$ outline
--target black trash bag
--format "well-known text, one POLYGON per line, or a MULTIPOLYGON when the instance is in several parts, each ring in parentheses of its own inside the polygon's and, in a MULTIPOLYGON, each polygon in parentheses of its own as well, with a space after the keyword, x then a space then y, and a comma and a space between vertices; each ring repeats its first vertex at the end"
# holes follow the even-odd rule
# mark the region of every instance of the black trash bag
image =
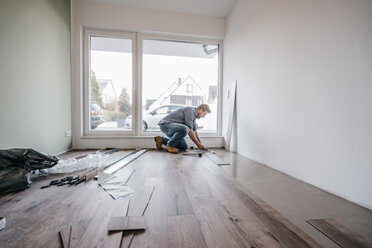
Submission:
POLYGON ((17 191, 23 190, 31 185, 31 173, 24 169, 14 167, 10 169, 0 170, 0 193, 2 194, 17 191))
POLYGON ((30 174, 31 176, 31 170, 35 170, 53 167, 53 166, 57 164, 59 159, 55 156, 51 156, 31 149, 16 149, 0 150, 0 194, 23 190, 31 185, 30 174))

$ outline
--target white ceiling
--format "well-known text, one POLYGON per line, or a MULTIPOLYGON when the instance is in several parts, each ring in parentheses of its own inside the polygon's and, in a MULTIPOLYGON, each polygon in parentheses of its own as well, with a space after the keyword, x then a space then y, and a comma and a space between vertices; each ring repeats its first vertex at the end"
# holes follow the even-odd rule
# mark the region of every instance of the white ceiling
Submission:
POLYGON ((82 2, 92 2, 104 4, 114 4, 118 5, 151 10, 156 10, 170 12, 189 14, 206 16, 223 17, 227 17, 228 14, 237 0, 76 0, 82 2))

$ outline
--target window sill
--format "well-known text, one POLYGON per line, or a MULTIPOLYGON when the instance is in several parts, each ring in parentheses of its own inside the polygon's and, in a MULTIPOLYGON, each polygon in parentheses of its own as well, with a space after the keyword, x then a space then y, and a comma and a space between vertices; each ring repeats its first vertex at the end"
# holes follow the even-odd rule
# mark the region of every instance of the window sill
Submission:
MULTIPOLYGON (((110 136, 106 135, 104 136, 83 136, 79 137, 73 140, 73 149, 101 149, 109 147, 112 147, 120 149, 150 148, 155 148, 154 136, 110 136)), ((201 140, 206 147, 217 148, 223 147, 225 143, 224 137, 219 135, 211 136, 206 136, 200 135, 201 140)), ((195 146, 195 145, 188 136, 186 140, 189 146, 195 146)))

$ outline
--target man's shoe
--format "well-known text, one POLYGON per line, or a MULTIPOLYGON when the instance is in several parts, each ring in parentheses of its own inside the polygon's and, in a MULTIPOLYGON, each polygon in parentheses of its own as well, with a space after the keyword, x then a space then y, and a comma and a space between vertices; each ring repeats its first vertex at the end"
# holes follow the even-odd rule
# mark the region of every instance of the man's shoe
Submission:
POLYGON ((155 138, 154 136, 155 143, 156 141, 156 146, 158 150, 163 150, 161 141, 161 137, 160 136, 156 136, 155 138))
POLYGON ((174 147, 172 147, 168 145, 166 145, 166 150, 171 153, 178 153, 178 149, 177 149, 174 147))

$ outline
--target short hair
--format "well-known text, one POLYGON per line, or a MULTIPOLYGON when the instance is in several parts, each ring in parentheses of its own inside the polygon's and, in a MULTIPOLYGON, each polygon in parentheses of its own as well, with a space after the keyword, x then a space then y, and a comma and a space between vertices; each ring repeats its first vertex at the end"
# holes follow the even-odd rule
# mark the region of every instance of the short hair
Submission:
POLYGON ((206 112, 211 113, 210 107, 206 104, 200 104, 197 108, 198 110, 202 110, 203 112, 208 111, 206 112))

